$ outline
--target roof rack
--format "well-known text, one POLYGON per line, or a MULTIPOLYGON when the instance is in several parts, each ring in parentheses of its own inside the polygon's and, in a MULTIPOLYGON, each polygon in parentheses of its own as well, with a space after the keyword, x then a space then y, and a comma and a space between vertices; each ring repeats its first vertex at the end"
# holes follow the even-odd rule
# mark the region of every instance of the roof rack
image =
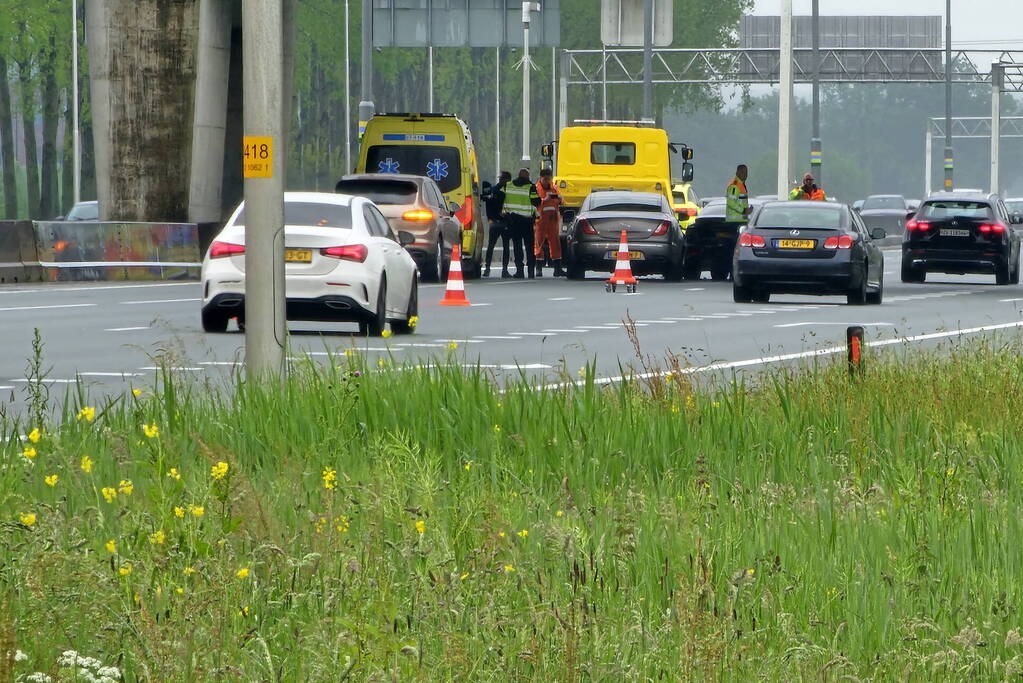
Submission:
POLYGON ((456 115, 445 113, 409 112, 379 112, 374 114, 376 116, 397 116, 409 118, 421 118, 444 117, 452 117, 456 115))
POLYGON ((655 126, 656 122, 652 119, 628 120, 614 120, 592 119, 575 119, 572 123, 580 125, 624 125, 647 126, 655 126))

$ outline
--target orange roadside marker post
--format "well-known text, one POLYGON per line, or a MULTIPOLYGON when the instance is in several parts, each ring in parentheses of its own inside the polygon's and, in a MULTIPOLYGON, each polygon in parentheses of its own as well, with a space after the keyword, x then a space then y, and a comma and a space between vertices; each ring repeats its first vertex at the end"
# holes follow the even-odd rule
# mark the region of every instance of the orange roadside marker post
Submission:
POLYGON ((441 306, 471 306, 465 294, 465 289, 461 266, 461 261, 460 246, 456 243, 452 249, 451 260, 447 282, 444 296, 440 302, 441 306))
POLYGON ((617 255, 615 270, 611 277, 606 281, 605 290, 609 292, 615 292, 617 285, 622 284, 626 285, 626 293, 635 293, 637 286, 637 281, 632 272, 631 267, 626 230, 621 231, 620 243, 617 255))

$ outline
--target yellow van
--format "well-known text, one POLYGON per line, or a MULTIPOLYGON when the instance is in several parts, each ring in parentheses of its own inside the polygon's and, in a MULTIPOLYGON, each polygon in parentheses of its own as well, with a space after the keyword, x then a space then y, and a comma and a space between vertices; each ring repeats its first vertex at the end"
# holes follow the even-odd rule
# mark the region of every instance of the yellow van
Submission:
MULTIPOLYGON (((480 198, 480 185, 477 158, 471 132, 465 123, 455 115, 422 113, 375 114, 368 122, 362 139, 356 173, 397 173, 427 176, 435 181, 462 227, 461 235, 462 267, 465 278, 476 278, 480 275, 486 238, 487 224, 484 207, 480 198)), ((438 245, 445 254, 450 254, 452 244, 438 245)))
POLYGON ((693 168, 689 161, 692 157, 692 149, 685 145, 671 143, 665 130, 648 126, 648 122, 624 122, 576 121, 577 125, 565 127, 556 143, 543 146, 542 155, 549 158, 556 154, 555 182, 561 191, 565 208, 577 209, 592 191, 613 189, 660 193, 673 204, 670 154, 680 151, 684 160, 682 178, 684 182, 692 179, 693 168))

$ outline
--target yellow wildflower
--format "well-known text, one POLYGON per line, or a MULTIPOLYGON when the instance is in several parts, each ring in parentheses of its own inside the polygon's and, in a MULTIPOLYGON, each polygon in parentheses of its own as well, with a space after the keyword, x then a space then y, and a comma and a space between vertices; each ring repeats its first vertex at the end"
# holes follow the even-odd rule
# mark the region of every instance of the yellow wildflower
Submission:
POLYGON ((140 397, 143 393, 141 389, 135 388, 131 390, 134 397, 140 397))
POLYGON ((81 457, 80 466, 81 470, 86 473, 91 473, 93 467, 94 461, 87 455, 81 457))
POLYGON ((496 423, 493 427, 493 431, 498 434, 501 433, 502 429, 501 425, 497 424, 496 423))
POLYGON ((198 506, 190 505, 188 509, 190 513, 195 517, 200 517, 204 516, 204 506, 198 506))
POLYGON ((133 484, 131 480, 121 480, 118 485, 118 489, 120 493, 126 496, 130 496, 133 492, 133 484))
POLYGON ((382 358, 378 358, 377 363, 378 367, 383 368, 387 367, 387 361, 382 358))
POLYGON ((353 357, 356 353, 357 352, 353 349, 349 348, 350 349, 345 349, 343 353, 346 357, 353 357))
POLYGON ((84 419, 86 421, 91 423, 95 418, 96 413, 95 408, 90 406, 82 407, 75 418, 80 421, 84 419))
POLYGON ((420 535, 425 534, 426 526, 426 522, 423 520, 418 520, 415 524, 415 529, 420 535))
POLYGON ((336 488, 337 484, 337 474, 335 469, 328 467, 323 470, 322 475, 323 485, 325 489, 332 490, 336 488))
POLYGON ((472 461, 467 461, 463 466, 464 470, 466 471, 470 471, 472 466, 472 461))
POLYGON ((514 566, 513 566, 509 564, 505 564, 503 567, 504 572, 509 573, 514 572, 515 570, 514 566))
POLYGON ((103 487, 101 490, 102 495, 108 503, 113 503, 117 496, 117 489, 113 487, 103 487))
POLYGON ((177 518, 184 518, 185 514, 185 509, 179 506, 174 506, 173 510, 174 514, 177 518))
POLYGON ((36 458, 37 452, 36 447, 28 446, 22 451, 22 455, 26 458, 32 460, 36 458))
POLYGON ((183 572, 187 577, 196 573, 196 570, 192 567, 189 566, 184 568, 183 572))
POLYGON ((560 518, 561 517, 565 514, 564 513, 562 510, 558 510, 555 512, 555 516, 560 518))
POLYGON ((175 593, 180 594, 178 595, 184 594, 184 589, 181 587, 176 587, 175 589, 175 593))
POLYGON ((58 482, 59 475, 55 473, 45 477, 44 481, 47 485, 51 487, 55 487, 58 482))
POLYGON ((678 414, 681 412, 680 407, 676 404, 673 403, 671 406, 671 412, 674 414, 678 414))
POLYGON ((248 616, 250 611, 249 606, 243 606, 239 611, 239 612, 242 617, 246 617, 248 616))
POLYGON ((341 533, 346 533, 349 529, 350 524, 349 519, 345 516, 340 516, 335 519, 335 530, 341 533))
POLYGON ((36 523, 37 519, 37 515, 34 513, 22 513, 19 517, 20 522, 25 526, 30 527, 36 523))
POLYGON ((581 377, 586 377, 587 373, 587 366, 579 367, 578 374, 581 377))
POLYGON ((314 522, 315 529, 316 533, 322 533, 323 529, 327 522, 327 520, 325 517, 321 517, 314 522))
POLYGON ((181 475, 176 467, 171 467, 168 472, 166 476, 176 481, 180 481, 181 475))
POLYGON ((166 537, 163 530, 157 530, 157 531, 149 535, 149 542, 154 545, 164 545, 166 537))
POLYGON ((106 550, 111 554, 116 553, 117 549, 116 541, 112 539, 106 542, 105 545, 106 550))
POLYGON ((158 425, 154 423, 150 425, 148 424, 143 424, 142 426, 144 434, 147 438, 151 439, 159 437, 160 431, 158 425))
POLYGON ((448 343, 447 348, 450 350, 454 350, 458 348, 458 343, 454 341, 452 341, 448 343))
POLYGON ((498 534, 499 538, 503 538, 502 539, 506 537, 506 533, 503 531, 499 531, 498 534))
POLYGON ((686 405, 687 409, 692 410, 696 408, 696 402, 694 396, 691 394, 686 394, 686 405))
POLYGON ((229 470, 229 466, 227 462, 220 461, 211 467, 211 477, 215 480, 222 480, 227 474, 229 470))
POLYGON ((118 573, 122 576, 127 576, 131 574, 133 569, 131 563, 125 563, 118 569, 118 573))
POLYGON ((30 442, 34 444, 39 442, 41 438, 42 434, 39 428, 33 428, 27 437, 30 442))
POLYGON ((464 581, 464 580, 470 576, 470 574, 469 572, 465 572, 460 575, 460 580, 464 581))
POLYGON ((754 576, 755 572, 755 568, 747 568, 746 571, 746 575, 750 577, 754 576))
POLYGON ((408 323, 410 327, 414 328, 418 325, 419 317, 417 316, 413 316, 408 319, 408 323))
POLYGON ((391 337, 393 333, 388 329, 382 332, 381 336, 384 338, 389 338, 391 337))
POLYGON ((524 529, 516 533, 519 537, 524 539, 528 537, 528 530, 524 529))
POLYGON ((236 571, 236 577, 240 579, 244 579, 248 577, 250 572, 247 567, 243 567, 236 571))

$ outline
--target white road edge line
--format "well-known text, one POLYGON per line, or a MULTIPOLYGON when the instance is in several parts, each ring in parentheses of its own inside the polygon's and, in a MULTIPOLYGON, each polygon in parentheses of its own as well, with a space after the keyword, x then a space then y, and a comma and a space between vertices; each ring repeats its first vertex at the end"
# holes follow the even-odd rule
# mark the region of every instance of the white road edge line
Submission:
MULTIPOLYGON (((776 328, 789 328, 809 326, 850 326, 845 322, 800 322, 796 323, 780 324, 772 326, 776 328)), ((867 322, 857 324, 868 327, 894 327, 894 323, 882 322, 867 322)))
POLYGON ((0 311, 32 310, 57 309, 87 307, 94 307, 99 304, 87 303, 85 304, 74 304, 52 305, 28 306, 6 307, 0 309, 0 311))
POLYGON ((43 289, 23 290, 0 290, 0 295, 5 294, 38 293, 44 292, 48 293, 52 293, 122 289, 139 288, 191 286, 200 286, 199 281, 190 281, 192 282, 170 283, 144 284, 110 285, 90 287, 66 287, 56 286, 43 289))
POLYGON ((180 299, 159 300, 137 301, 124 301, 119 303, 123 305, 140 305, 149 304, 172 303, 192 302, 201 301, 201 298, 184 298, 180 299))
POLYGON ((103 331, 112 332, 120 332, 131 331, 146 330, 150 329, 150 326, 138 326, 134 327, 108 328, 103 331))

